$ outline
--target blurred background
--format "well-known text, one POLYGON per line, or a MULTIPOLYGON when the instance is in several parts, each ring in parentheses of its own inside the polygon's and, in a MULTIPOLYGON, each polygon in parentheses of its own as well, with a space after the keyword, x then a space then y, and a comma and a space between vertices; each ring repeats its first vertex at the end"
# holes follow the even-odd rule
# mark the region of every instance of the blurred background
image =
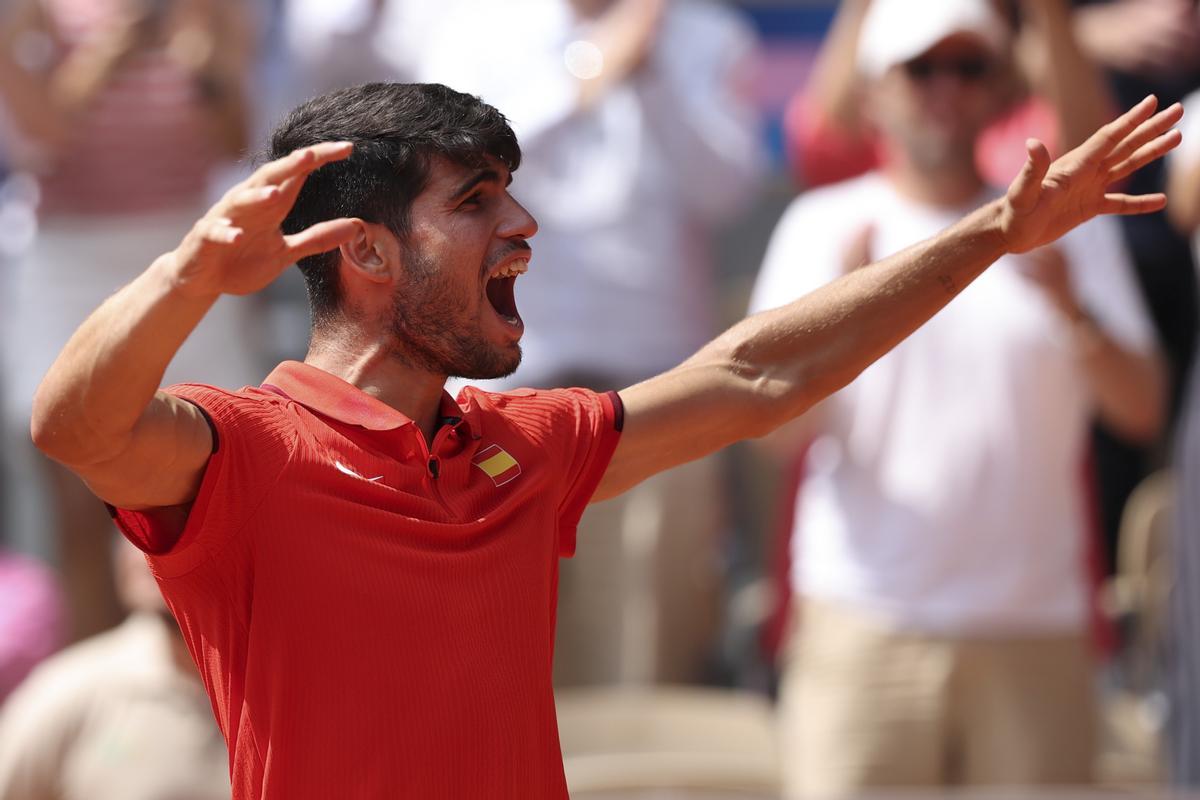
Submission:
MULTIPOLYGON (((924 787, 934 794, 1010 785, 1144 792, 1200 788, 1200 393, 1190 370, 1197 327, 1196 255, 1200 237, 1200 13, 1194 0, 756 0, 244 0, 4 0, 0 5, 0 308, 4 437, 0 587, 0 799, 228 797, 223 745, 170 619, 96 499, 31 448, 27 427, 32 394, 52 358, 89 311, 175 244, 217 196, 250 170, 272 127, 299 101, 339 86, 370 81, 437 81, 481 96, 509 116, 526 155, 511 191, 540 221, 533 263, 516 296, 528 329, 522 370, 497 385, 622 387, 669 368, 747 312, 773 307, 932 234, 1009 183, 1034 135, 1059 155, 1147 92, 1188 105, 1180 151, 1131 179, 1127 191, 1169 191, 1167 213, 1093 223, 1055 248, 1000 264, 930 326, 788 431, 662 475, 585 515, 576 558, 563 562, 555 672, 567 778, 575 797, 845 797, 924 787)), ((308 306, 297 272, 256 297, 223 300, 188 343, 167 377, 231 387, 258 383, 279 360, 305 356, 308 306)))

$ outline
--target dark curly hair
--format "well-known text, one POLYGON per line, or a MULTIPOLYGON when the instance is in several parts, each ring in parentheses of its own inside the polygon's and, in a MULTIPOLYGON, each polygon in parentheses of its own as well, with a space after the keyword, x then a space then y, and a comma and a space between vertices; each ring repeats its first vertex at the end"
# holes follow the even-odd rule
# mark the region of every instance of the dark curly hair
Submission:
MULTIPOLYGON (((401 238, 411 229, 411 205, 427 185, 432 157, 438 156, 468 167, 482 167, 491 156, 514 172, 522 161, 519 145, 503 114, 480 99, 437 84, 371 83, 337 90, 309 100, 291 112, 272 134, 269 158, 281 158, 296 149, 326 141, 352 141, 356 147, 348 159, 323 166, 308 178, 283 226, 284 233, 292 234, 319 222, 340 217, 354 217, 386 226, 401 238)), ((319 326, 337 309, 340 298, 336 250, 302 259, 299 263, 308 291, 314 326, 319 326)))

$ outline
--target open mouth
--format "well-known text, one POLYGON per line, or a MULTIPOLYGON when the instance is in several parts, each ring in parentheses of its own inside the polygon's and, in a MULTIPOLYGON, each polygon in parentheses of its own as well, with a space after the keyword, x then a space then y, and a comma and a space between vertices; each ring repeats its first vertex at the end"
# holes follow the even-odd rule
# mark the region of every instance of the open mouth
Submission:
POLYGON ((522 323, 516 306, 514 288, 517 277, 528 270, 528 259, 516 259, 506 264, 490 276, 486 284, 486 295, 490 303, 499 316, 512 326, 518 326, 522 323))

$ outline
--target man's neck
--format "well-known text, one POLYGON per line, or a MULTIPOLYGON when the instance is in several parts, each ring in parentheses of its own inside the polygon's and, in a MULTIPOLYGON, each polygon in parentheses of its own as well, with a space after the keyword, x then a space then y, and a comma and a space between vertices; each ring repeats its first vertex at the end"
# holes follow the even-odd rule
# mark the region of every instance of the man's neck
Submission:
POLYGON ((888 160, 884 173, 898 193, 909 200, 925 205, 951 210, 958 210, 976 201, 985 187, 985 183, 972 162, 944 165, 938 168, 921 167, 902 155, 888 160))
POLYGON ((438 426, 439 410, 447 376, 434 374, 416 367, 396 357, 394 350, 389 344, 378 341, 369 342, 332 341, 332 337, 320 337, 316 333, 304 362, 338 377, 397 410, 416 423, 430 443, 438 426))

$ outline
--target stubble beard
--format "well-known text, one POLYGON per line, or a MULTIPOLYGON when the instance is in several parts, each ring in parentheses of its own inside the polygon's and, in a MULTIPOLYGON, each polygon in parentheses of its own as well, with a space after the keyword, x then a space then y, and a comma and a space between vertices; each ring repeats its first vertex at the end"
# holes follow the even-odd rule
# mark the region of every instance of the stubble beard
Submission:
POLYGON ((498 348, 482 338, 477 318, 470 318, 464 289, 437 271, 431 259, 420 251, 405 251, 410 281, 397 290, 393 298, 391 327, 394 338, 393 357, 427 372, 472 380, 484 380, 507 377, 515 372, 523 355, 518 343, 509 348, 498 348))

